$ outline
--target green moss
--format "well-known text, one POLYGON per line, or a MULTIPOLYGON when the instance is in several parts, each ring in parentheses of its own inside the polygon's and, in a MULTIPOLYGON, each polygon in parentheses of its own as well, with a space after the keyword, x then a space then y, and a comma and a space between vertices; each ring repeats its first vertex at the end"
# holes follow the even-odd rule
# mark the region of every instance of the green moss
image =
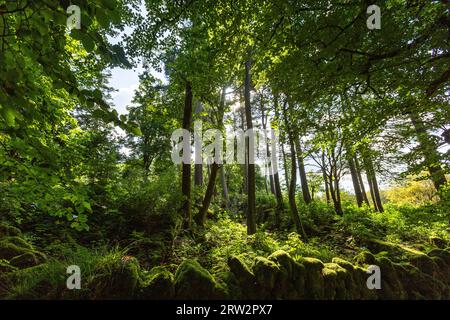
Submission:
POLYGON ((185 260, 178 268, 175 275, 175 287, 176 297, 179 299, 195 299, 193 300, 201 299, 215 299, 219 290, 218 286, 213 276, 196 261, 194 260, 185 260))
POLYGON ((280 268, 278 264, 266 258, 262 257, 256 257, 253 267, 253 272, 255 276, 258 287, 262 296, 262 298, 271 296, 275 286, 278 277, 280 276, 281 272, 280 268))
POLYGON ((0 274, 2 273, 6 273, 11 272, 17 270, 17 268, 10 264, 10 262, 6 260, 0 259, 0 274))
POLYGON ((158 266, 151 269, 143 281, 142 287, 140 291, 139 298, 145 299, 160 300, 170 299, 174 297, 175 293, 174 278, 173 274, 170 271, 163 267, 158 266))
POLYGON ((7 239, 0 241, 0 259, 4 259, 9 260, 17 256, 30 252, 31 248, 21 246, 8 241, 7 239))
POLYGON ((447 240, 434 236, 433 236, 429 238, 430 243, 435 246, 441 249, 444 249, 450 246, 449 240, 448 242, 447 240))
POLYGON ((32 252, 28 252, 18 256, 17 256, 11 259, 10 262, 11 265, 20 268, 25 268, 35 266, 41 263, 42 262, 38 255, 32 252))
POLYGON ((381 290, 379 290, 378 295, 383 299, 407 299, 407 294, 405 290, 395 267, 391 260, 386 257, 378 257, 375 264, 380 267, 381 275, 381 290))
POLYGON ((22 232, 17 228, 4 223, 0 223, 0 238, 6 236, 21 236, 22 234, 22 232))
POLYGON ((256 279, 253 273, 245 263, 240 256, 231 256, 228 260, 228 265, 234 277, 228 276, 227 279, 231 286, 243 296, 243 298, 255 298, 256 290, 256 279), (241 288, 239 290, 235 287, 241 288))
POLYGON ((304 291, 304 280, 305 274, 303 265, 301 265, 294 261, 290 255, 284 251, 278 250, 271 254, 268 259, 274 262, 279 266, 280 272, 276 281, 274 291, 274 295, 276 299, 297 299, 302 298, 304 291))
POLYGON ((358 254, 354 259, 356 263, 357 264, 361 266, 366 265, 370 265, 375 264, 376 260, 375 256, 369 251, 368 250, 364 250, 359 253, 358 254))
POLYGON ((123 256, 109 255, 101 259, 94 268, 93 274, 93 278, 89 283, 89 287, 93 290, 93 299, 132 299, 136 293, 141 280, 140 275, 140 267, 138 262, 134 257, 128 256, 123 256))
POLYGON ((324 295, 324 279, 322 274, 322 270, 324 266, 323 262, 318 259, 306 257, 302 257, 297 261, 304 266, 305 270, 305 299, 323 299, 324 295))
POLYGON ((352 299, 352 292, 354 284, 351 272, 345 269, 339 265, 335 263, 325 263, 325 268, 330 269, 336 272, 337 276, 336 283, 337 284, 336 289, 336 299, 352 299))
POLYGON ((254 283, 255 280, 254 275, 247 265, 243 261, 240 256, 233 256, 228 259, 228 267, 229 265, 231 271, 236 277, 239 282, 243 285, 247 285, 253 283, 254 283))
POLYGON ((326 268, 322 269, 322 273, 324 280, 324 299, 331 300, 335 299, 336 295, 337 277, 338 279, 337 272, 331 269, 326 268))
POLYGON ((438 257, 444 261, 450 269, 450 250, 446 249, 434 249, 430 251, 429 251, 427 255, 431 257, 438 257))
POLYGON ((334 257, 332 260, 332 262, 337 264, 343 268, 351 272, 352 271, 354 270, 354 265, 349 262, 345 260, 338 257, 334 257))

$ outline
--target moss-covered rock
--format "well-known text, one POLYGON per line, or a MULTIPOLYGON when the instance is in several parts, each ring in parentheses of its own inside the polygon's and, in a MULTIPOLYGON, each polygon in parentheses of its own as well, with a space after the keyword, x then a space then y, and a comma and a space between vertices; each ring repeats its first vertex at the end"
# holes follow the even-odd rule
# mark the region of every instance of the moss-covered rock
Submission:
POLYGON ((301 257, 298 262, 304 266, 305 272, 305 299, 323 299, 324 295, 324 278, 322 272, 324 266, 323 262, 315 258, 301 257))
POLYGON ((279 276, 276 280, 274 291, 274 297, 278 299, 301 299, 304 295, 304 289, 305 275, 304 266, 294 261, 290 255, 284 251, 278 250, 270 255, 268 259, 274 262, 279 266, 280 270, 279 276))
POLYGON ((338 257, 334 257, 332 260, 332 262, 337 264, 348 271, 351 272, 354 270, 354 265, 351 263, 343 259, 338 257))
POLYGON ((331 269, 326 268, 322 269, 322 273, 324 280, 324 299, 329 300, 334 300, 336 296, 336 287, 338 286, 337 281, 338 275, 337 277, 337 272, 331 269))
POLYGON ((175 275, 175 290, 176 298, 181 299, 191 299, 195 300, 216 299, 220 294, 220 289, 213 276, 196 261, 194 260, 185 260, 178 268, 175 275))
POLYGON ((356 255, 354 259, 356 264, 361 266, 366 265, 370 265, 375 264, 376 260, 376 258, 371 252, 367 250, 364 250, 362 251, 356 255))
POLYGON ((450 242, 447 240, 439 237, 433 236, 429 238, 430 243, 435 246, 441 249, 444 249, 450 246, 450 242))
POLYGON ((29 252, 32 251, 32 247, 22 239, 18 237, 7 237, 0 241, 0 259, 4 259, 9 260, 15 257, 29 252))
POLYGON ((407 294, 400 279, 394 264, 391 260, 386 257, 378 257, 375 264, 380 267, 381 275, 381 290, 379 290, 378 295, 383 299, 407 299, 407 294))
MULTIPOLYGON (((450 267, 450 250, 448 249, 433 249, 427 253, 428 256, 433 257, 438 257, 441 259, 450 267)), ((450 275, 450 272, 449 273, 450 275)))
POLYGON ((114 257, 107 256, 95 266, 93 273, 95 275, 89 284, 93 292, 93 299, 132 299, 138 291, 139 286, 141 281, 139 264, 136 258, 130 256, 114 257))
POLYGON ((277 279, 281 276, 281 272, 280 268, 277 263, 266 258, 262 257, 256 257, 252 268, 254 273, 258 288, 259 298, 270 298, 273 294, 273 293, 277 279))
POLYGON ((45 261, 45 256, 42 254, 38 252, 34 251, 30 251, 15 257, 10 260, 10 264, 15 267, 22 268, 26 268, 30 267, 35 266, 45 261))
POLYGON ((10 262, 6 260, 0 259, 0 274, 5 273, 11 272, 17 270, 17 268, 11 265, 10 262))
POLYGON ((172 273, 164 267, 159 266, 151 269, 144 280, 143 279, 142 287, 140 291, 139 298, 145 299, 160 300, 172 299, 175 295, 174 277, 172 273))
POLYGON ((335 263, 325 263, 325 269, 332 270, 336 272, 336 276, 335 283, 336 281, 335 296, 336 299, 352 299, 352 292, 354 284, 351 272, 350 272, 339 265, 335 263))
POLYGON ((239 290, 236 289, 243 298, 255 298, 256 292, 256 279, 253 273, 240 256, 231 256, 228 260, 228 265, 234 277, 229 276, 227 277, 232 287, 236 287, 236 285, 241 289, 239 290))
POLYGON ((7 236, 21 236, 22 234, 21 230, 15 227, 4 223, 0 223, 0 238, 7 236))

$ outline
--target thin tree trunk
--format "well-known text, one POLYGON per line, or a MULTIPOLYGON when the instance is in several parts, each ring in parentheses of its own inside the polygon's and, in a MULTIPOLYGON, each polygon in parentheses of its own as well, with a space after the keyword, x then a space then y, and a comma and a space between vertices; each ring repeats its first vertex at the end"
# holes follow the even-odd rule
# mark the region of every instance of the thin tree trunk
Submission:
POLYGON ((304 162, 302 155, 302 151, 299 139, 298 137, 296 140, 295 138, 295 145, 297 152, 297 158, 299 170, 300 179, 302 191, 303 201, 307 204, 311 203, 311 196, 309 190, 308 184, 304 162))
POLYGON ((359 182, 363 199, 363 200, 370 208, 370 204, 367 195, 363 179, 362 178, 361 170, 357 156, 355 155, 354 159, 355 169, 356 169, 359 182))
MULTIPOLYGON (((271 130, 271 135, 273 146, 271 157, 271 164, 274 174, 273 178, 274 182, 275 193, 277 201, 277 205, 275 218, 275 222, 278 227, 281 223, 281 215, 284 208, 283 198, 278 170, 278 160, 276 156, 275 133, 271 130)), ((275 116, 278 122, 279 120, 279 113, 278 98, 278 94, 274 91, 274 102, 275 116)), ((283 155, 284 157, 284 150, 283 155)), ((285 167, 285 161, 284 164, 285 167)))
MULTIPOLYGON (((187 143, 188 147, 186 151, 189 153, 187 155, 183 154, 183 158, 190 160, 188 161, 183 161, 182 170, 182 194, 184 198, 182 206, 182 211, 184 215, 184 222, 185 228, 190 229, 192 224, 191 192, 191 168, 190 157, 191 159, 190 150, 190 141, 184 141, 182 142, 187 143)), ((191 128, 192 116, 192 98, 193 100, 192 92, 191 83, 187 80, 185 91, 185 100, 183 120, 183 128, 189 132, 190 132, 191 128)))
POLYGON ((222 165, 220 169, 221 171, 221 181, 222 191, 226 209, 229 209, 229 202, 230 204, 228 189, 225 172, 225 169, 223 165, 222 165))
MULTIPOLYGON (((202 186, 203 182, 203 165, 202 160, 201 139, 201 135, 200 137, 196 137, 195 142, 195 162, 196 162, 194 166, 194 185, 197 186, 202 186)), ((202 105, 200 101, 197 101, 197 104, 195 112, 197 114, 202 112, 202 105)), ((195 129, 194 132, 195 134, 195 129)))
MULTIPOLYGON (((247 181, 248 179, 247 157, 247 152, 245 152, 245 163, 241 166, 243 173, 243 191, 246 195, 248 192, 248 188, 247 190, 248 183, 247 181)), ((241 127, 241 128, 244 133, 246 129, 245 126, 245 107, 240 109, 241 127)), ((241 101, 242 99, 242 94, 241 96, 241 101)))
POLYGON ((329 185, 328 185, 326 169, 325 158, 325 151, 322 150, 321 160, 322 166, 321 165, 322 174, 324 182, 326 197, 327 204, 331 202, 330 195, 329 185))
POLYGON ((358 207, 361 207, 363 202, 363 197, 359 180, 357 172, 353 158, 350 154, 348 157, 348 163, 350 171, 356 199, 358 207))
POLYGON ((370 179, 369 185, 371 186, 371 195, 373 196, 373 200, 375 205, 376 211, 383 212, 384 210, 382 204, 378 185, 375 172, 372 161, 369 154, 368 154, 364 157, 364 161, 366 169, 368 180, 370 179))
MULTIPOLYGON (((255 138, 248 135, 246 135, 246 149, 248 157, 247 162, 248 177, 247 182, 248 197, 247 198, 247 233, 250 235, 256 233, 256 192, 255 179, 254 148, 250 149, 250 138, 253 139, 255 138)), ((251 63, 250 59, 245 62, 245 89, 244 93, 245 105, 245 111, 247 126, 247 130, 251 131, 253 128, 250 99, 251 74, 250 73, 251 63)))
POLYGON ((200 218, 201 216, 201 220, 200 222, 203 226, 206 221, 207 216, 207 212, 213 196, 214 192, 217 174, 219 167, 219 165, 215 162, 212 163, 210 172, 209 179, 207 187, 204 198, 203 199, 202 207, 199 213, 200 218))
POLYGON ((289 142, 291 151, 291 175, 290 182, 288 190, 288 194, 290 206, 290 209, 293 221, 296 227, 297 233, 301 234, 306 239, 306 235, 299 215, 295 197, 296 193, 296 176, 297 172, 296 163, 297 159, 295 151, 295 144, 293 139, 293 135, 291 131, 290 126, 287 120, 286 112, 286 108, 284 106, 283 112, 285 123, 287 129, 289 142))

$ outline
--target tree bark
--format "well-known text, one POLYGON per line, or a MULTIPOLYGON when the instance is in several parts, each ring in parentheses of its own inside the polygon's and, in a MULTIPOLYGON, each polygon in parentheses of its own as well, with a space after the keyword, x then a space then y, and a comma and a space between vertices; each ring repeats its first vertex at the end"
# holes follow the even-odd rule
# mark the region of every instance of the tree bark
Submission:
POLYGON ((362 178, 361 170, 357 156, 355 154, 354 161, 355 167, 356 169, 359 182, 363 199, 363 200, 370 208, 370 204, 367 195, 363 179, 362 178))
POLYGON ((219 167, 219 166, 215 161, 211 166, 211 168, 207 187, 204 198, 203 199, 202 207, 199 213, 199 215, 201 218, 201 226, 202 224, 203 226, 206 221, 207 216, 207 212, 213 196, 214 192, 217 174, 219 167))
POLYGON ((358 207, 361 207, 363 203, 363 197, 361 189, 360 183, 355 165, 353 158, 350 154, 348 157, 348 163, 350 171, 356 199, 358 207))
POLYGON ((372 161, 369 154, 364 155, 364 163, 366 171, 367 178, 369 182, 369 185, 371 189, 371 195, 374 203, 375 209, 376 211, 383 212, 384 210, 382 204, 378 185, 375 172, 372 161))
MULTIPOLYGON (((247 167, 248 174, 247 181, 247 189, 248 193, 247 202, 247 233, 250 235, 256 233, 256 195, 255 176, 254 151, 253 147, 250 151, 250 138, 254 139, 254 137, 249 137, 249 135, 246 135, 246 139, 247 167)), ((245 113, 247 126, 247 130, 251 131, 253 129, 251 109, 250 99, 251 81, 251 77, 250 73, 251 63, 250 59, 245 62, 245 89, 244 93, 245 105, 245 113)))
POLYGON ((230 204, 228 189, 225 172, 225 169, 223 165, 222 165, 220 169, 221 171, 221 180, 222 192, 225 204, 226 209, 230 208, 229 207, 229 202, 230 204))
MULTIPOLYGON (((194 166, 194 185, 197 186, 202 186, 203 184, 203 164, 197 162, 202 162, 202 157, 201 142, 197 140, 201 139, 201 137, 200 137, 196 137, 195 142, 196 140, 195 147, 195 158, 196 162, 194 166)), ((195 112, 196 114, 201 113, 202 109, 202 105, 198 100, 197 102, 197 106, 195 112)))
POLYGON ((302 192, 303 199, 306 204, 312 203, 311 202, 311 197, 309 189, 308 184, 304 162, 302 155, 302 151, 299 139, 298 137, 296 140, 295 138, 295 145, 297 152, 297 158, 299 170, 300 179, 302 192))
MULTIPOLYGON (((188 144, 188 155, 189 163, 184 163, 183 160, 182 169, 182 194, 184 198, 182 206, 182 211, 184 215, 184 224, 185 228, 190 229, 192 225, 192 219, 191 196, 191 168, 190 157, 191 159, 190 150, 190 141, 186 142, 182 141, 188 144)), ((187 80, 185 90, 185 100, 183 120, 183 128, 189 132, 190 132, 191 128, 192 116, 192 98, 193 100, 192 92, 191 83, 187 80)), ((185 156, 183 153, 183 159, 185 156)))
POLYGON ((283 111, 285 123, 287 129, 289 142, 291 151, 291 175, 288 193, 291 215, 294 223, 296 227, 297 233, 301 234, 306 239, 306 235, 299 215, 295 197, 296 191, 296 176, 297 172, 296 163, 297 159, 295 149, 295 145, 292 132, 286 116, 286 109, 284 106, 283 111))
POLYGON ((322 151, 322 158, 321 156, 322 164, 321 169, 324 182, 326 197, 327 204, 331 202, 330 195, 329 185, 327 179, 326 167, 325 160, 325 153, 326 152, 322 151))

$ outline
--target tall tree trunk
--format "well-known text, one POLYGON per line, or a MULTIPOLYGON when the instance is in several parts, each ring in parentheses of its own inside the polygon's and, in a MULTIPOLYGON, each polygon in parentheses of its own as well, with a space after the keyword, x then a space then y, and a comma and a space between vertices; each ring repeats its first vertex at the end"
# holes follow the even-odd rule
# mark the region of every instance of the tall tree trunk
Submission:
MULTIPOLYGON (((248 176, 247 157, 247 153, 245 150, 245 163, 241 166, 243 174, 243 193, 247 194, 248 192, 248 176)), ((241 128, 244 133, 246 129, 245 126, 245 105, 244 108, 240 108, 240 113, 239 111, 241 122, 241 128)), ((240 94, 240 98, 242 102, 242 94, 240 94)))
POLYGON ((296 176, 297 172, 296 163, 297 159, 295 149, 295 145, 292 131, 288 122, 286 113, 287 113, 285 105, 283 111, 284 119, 288 134, 288 138, 290 146, 291 152, 291 175, 290 182, 288 190, 288 195, 291 213, 293 221, 296 227, 297 233, 301 234, 306 239, 306 234, 304 230, 303 225, 299 216, 298 210, 295 197, 296 193, 296 176))
MULTIPOLYGON (((278 227, 281 223, 281 218, 282 212, 284 208, 283 197, 281 188, 279 175, 278 168, 278 161, 276 151, 277 146, 275 144, 275 133, 271 130, 271 136, 273 147, 271 155, 271 162, 274 174, 273 178, 274 182, 275 193, 277 201, 277 205, 275 218, 276 220, 275 222, 278 227)), ((277 121, 279 121, 279 112, 278 97, 278 93, 274 92, 274 102, 275 116, 277 121)), ((284 157, 284 150, 283 155, 284 157)), ((284 164, 285 167, 285 161, 284 164)))
POLYGON ((221 180, 222 192, 225 204, 226 209, 229 209, 229 205, 230 201, 229 196, 227 182, 225 172, 225 168, 223 164, 220 169, 221 171, 221 180))
POLYGON ((363 203, 363 197, 362 193, 359 179, 355 164, 352 156, 348 154, 348 163, 350 171, 356 199, 358 207, 361 207, 363 203))
POLYGON ((219 167, 219 166, 216 162, 212 162, 211 168, 207 187, 200 212, 199 213, 200 218, 201 216, 201 221, 200 221, 203 226, 206 221, 208 209, 212 199, 214 193, 217 174, 219 167))
POLYGON ((321 165, 322 175, 324 183, 325 188, 326 200, 328 204, 331 202, 330 195, 329 187, 328 182, 326 170, 325 156, 325 152, 326 151, 322 150, 321 159, 321 165))
POLYGON ((363 199, 363 201, 368 205, 366 206, 370 206, 370 204, 367 195, 363 179, 362 178, 361 170, 357 156, 355 155, 354 159, 355 169, 356 169, 360 187, 363 199))
POLYGON ((299 170, 300 179, 302 192, 303 199, 306 204, 312 203, 311 202, 311 196, 309 190, 308 184, 305 167, 300 142, 298 137, 296 140, 295 138, 295 145, 297 152, 297 158, 299 170))
POLYGON ((286 190, 289 190, 290 183, 289 180, 289 172, 287 162, 287 158, 283 142, 280 142, 283 159, 283 163, 285 175, 284 174, 285 180, 286 190))
POLYGON ((338 199, 338 191, 337 193, 335 181, 333 178, 333 174, 332 173, 329 175, 327 175, 328 177, 329 190, 335 211, 338 215, 342 215, 342 209, 340 201, 340 199, 338 199))
MULTIPOLYGON (((182 206, 182 211, 184 215, 184 224, 185 228, 190 229, 192 224, 191 192, 191 166, 190 159, 191 157, 190 152, 191 148, 190 145, 190 141, 182 141, 188 145, 187 151, 188 153, 187 155, 183 154, 183 158, 190 160, 188 161, 183 161, 182 170, 182 194, 184 198, 182 206)), ((193 100, 192 92, 191 83, 187 80, 185 90, 185 100, 183 120, 183 128, 189 132, 190 132, 191 128, 192 116, 192 98, 193 100)))
POLYGON ((435 142, 430 138, 423 123, 416 114, 410 114, 410 118, 415 130, 422 154, 424 158, 424 163, 430 173, 430 177, 433 182, 435 189, 439 190, 441 186, 445 185, 447 181, 443 170, 439 161, 439 154, 437 150, 437 146, 435 142))
MULTIPOLYGON (((203 182, 203 165, 202 161, 201 136, 197 137, 196 135, 194 142, 195 140, 195 162, 196 162, 194 166, 194 185, 197 186, 202 186, 203 182)), ((197 104, 195 112, 197 114, 202 112, 203 107, 200 101, 197 101, 197 104)), ((194 133, 195 135, 195 131, 194 129, 194 133)))
MULTIPOLYGON (((247 233, 250 235, 256 233, 256 192, 255 179, 254 148, 250 149, 250 138, 254 139, 254 136, 250 137, 249 135, 246 135, 246 152, 248 156, 247 161, 248 178, 247 179, 247 189, 248 193, 247 202, 247 233)), ((245 113, 247 125, 247 130, 251 131, 253 129, 251 109, 250 99, 251 81, 251 77, 250 73, 251 63, 250 59, 245 62, 245 89, 244 93, 245 105, 245 113)))
POLYGON ((366 169, 367 177, 369 181, 369 185, 371 189, 371 195, 372 195, 376 211, 383 212, 384 210, 382 204, 378 185, 375 172, 370 154, 366 154, 364 158, 364 162, 366 169))

